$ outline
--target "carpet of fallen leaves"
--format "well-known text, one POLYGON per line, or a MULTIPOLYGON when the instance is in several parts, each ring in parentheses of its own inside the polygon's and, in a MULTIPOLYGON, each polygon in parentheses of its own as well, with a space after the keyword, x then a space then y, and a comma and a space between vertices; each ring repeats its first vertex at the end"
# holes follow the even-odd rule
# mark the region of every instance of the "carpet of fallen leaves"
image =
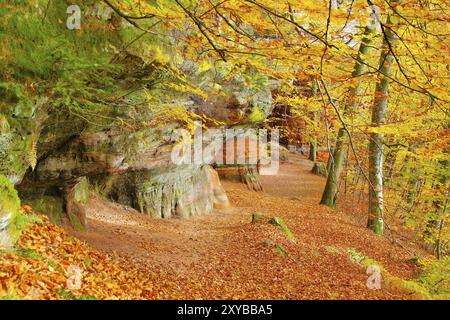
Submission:
POLYGON ((348 251, 355 251, 381 262, 389 272, 404 279, 412 279, 417 271, 410 253, 384 239, 376 236, 365 228, 365 221, 357 214, 331 210, 318 204, 325 180, 310 173, 312 163, 295 156, 289 163, 282 164, 280 173, 276 176, 260 177, 266 192, 260 193, 247 190, 241 183, 225 182, 224 186, 234 207, 224 210, 217 210, 212 214, 184 220, 152 220, 135 212, 98 199, 93 201, 89 214, 91 228, 89 232, 76 235, 97 248, 110 252, 114 252, 129 264, 137 267, 153 281, 153 288, 158 299, 409 299, 410 295, 400 292, 391 292, 384 288, 380 290, 369 290, 366 285, 368 276, 365 269, 355 262, 348 251), (296 241, 290 241, 279 228, 266 222, 274 216, 282 217, 294 235, 296 241), (255 225, 251 223, 252 215, 256 210, 264 213, 264 219, 255 225))
POLYGON ((41 216, 43 223, 34 223, 22 235, 15 249, 0 252, 0 297, 9 296, 13 298, 38 299, 148 299, 154 297, 151 281, 132 266, 122 267, 118 258, 101 252, 90 247, 85 243, 67 234, 65 230, 48 222, 45 216, 41 216), (75 277, 79 269, 80 276, 78 281, 75 277), (81 283, 78 289, 76 281, 81 283))
POLYGON ((380 290, 368 290, 366 272, 349 252, 354 252, 380 261, 391 274, 406 279, 414 278, 417 271, 409 252, 368 231, 357 212, 334 211, 317 204, 325 180, 310 173, 311 163, 298 157, 283 165, 278 176, 261 177, 265 192, 251 192, 239 183, 225 182, 224 186, 232 202, 233 208, 216 211, 212 214, 187 219, 153 220, 132 210, 97 198, 92 199, 89 209, 89 232, 80 233, 70 230, 72 238, 60 228, 47 223, 33 225, 20 240, 18 249, 36 251, 41 258, 35 259, 16 253, 7 254, 1 257, 0 290, 13 290, 21 296, 48 299, 67 298, 67 291, 76 298, 161 299, 410 299, 407 293, 390 291, 384 287, 380 290), (74 265, 83 269, 83 279, 79 290, 67 290, 67 269, 74 265), (266 223, 274 216, 282 218, 296 238, 290 240, 279 227, 266 223), (255 210, 264 213, 263 219, 254 225, 251 221, 255 210))

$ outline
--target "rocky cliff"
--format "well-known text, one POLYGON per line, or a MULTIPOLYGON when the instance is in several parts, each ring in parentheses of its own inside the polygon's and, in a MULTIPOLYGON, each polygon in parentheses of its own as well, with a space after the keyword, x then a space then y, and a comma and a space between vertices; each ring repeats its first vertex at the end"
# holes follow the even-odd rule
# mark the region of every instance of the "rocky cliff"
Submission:
MULTIPOLYGON (((214 206, 223 207, 229 203, 215 171, 208 165, 174 166, 170 160, 170 153, 175 143, 172 133, 176 128, 189 128, 194 119, 201 119, 206 126, 249 126, 259 123, 267 117, 273 107, 269 80, 248 67, 248 80, 228 76, 229 66, 217 68, 212 65, 205 67, 177 56, 173 49, 176 40, 168 40, 163 36, 172 32, 161 27, 158 31, 162 36, 153 36, 147 41, 130 44, 129 40, 140 33, 112 12, 106 15, 86 14, 82 30, 68 30, 61 22, 66 18, 65 7, 70 3, 63 1, 46 9, 39 0, 19 5, 1 4, 0 28, 8 35, 0 39, 3 55, 0 62, 5 67, 0 79, 0 166, 1 188, 6 188, 0 199, 0 229, 4 230, 13 223, 17 205, 13 185, 24 202, 31 203, 39 211, 47 212, 57 223, 68 219, 75 228, 86 228, 84 206, 89 200, 89 193, 95 191, 112 200, 135 208, 156 218, 186 217, 210 213, 214 206), (257 79, 253 85, 247 85, 249 79, 257 79)), ((92 4, 88 1, 78 1, 82 9, 92 13, 92 4)))

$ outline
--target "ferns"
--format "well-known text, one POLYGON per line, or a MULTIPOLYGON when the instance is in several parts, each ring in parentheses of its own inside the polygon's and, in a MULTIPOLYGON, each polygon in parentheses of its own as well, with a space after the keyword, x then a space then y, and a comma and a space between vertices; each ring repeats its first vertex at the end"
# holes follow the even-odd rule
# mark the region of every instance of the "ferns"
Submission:
POLYGON ((33 134, 32 134, 28 142, 27 151, 27 158, 28 162, 34 172, 37 162, 37 135, 33 134))

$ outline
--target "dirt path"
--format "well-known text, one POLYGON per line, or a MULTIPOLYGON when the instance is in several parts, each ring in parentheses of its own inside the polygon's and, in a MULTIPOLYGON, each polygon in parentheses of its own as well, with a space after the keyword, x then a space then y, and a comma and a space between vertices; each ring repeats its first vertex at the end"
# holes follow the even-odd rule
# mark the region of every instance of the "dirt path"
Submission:
POLYGON ((290 162, 282 164, 279 175, 261 177, 265 193, 250 192, 242 184, 225 182, 224 186, 233 205, 232 209, 216 210, 213 214, 184 220, 153 220, 132 210, 98 199, 91 201, 89 213, 90 232, 75 235, 85 240, 96 248, 117 254, 122 258, 124 263, 132 263, 143 269, 153 281, 157 298, 180 299, 356 299, 403 299, 409 297, 384 290, 369 290, 366 286, 367 276, 364 270, 349 258, 348 249, 353 248, 381 262, 392 274, 406 278, 413 277, 416 268, 409 261, 410 256, 399 248, 392 245, 385 239, 379 239, 365 228, 354 215, 330 210, 318 204, 325 180, 310 173, 312 163, 298 156, 292 156, 290 162), (295 243, 291 241, 276 227, 266 223, 251 224, 251 213, 262 210, 267 218, 278 216, 284 219, 296 238, 295 243), (287 252, 286 257, 278 253, 273 244, 280 244, 287 252))

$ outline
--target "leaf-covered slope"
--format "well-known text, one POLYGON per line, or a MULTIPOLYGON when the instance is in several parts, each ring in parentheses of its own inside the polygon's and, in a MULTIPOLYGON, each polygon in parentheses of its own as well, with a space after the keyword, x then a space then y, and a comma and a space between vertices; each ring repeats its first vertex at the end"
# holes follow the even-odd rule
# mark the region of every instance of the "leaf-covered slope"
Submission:
MULTIPOLYGON (((85 243, 68 235, 62 228, 48 222, 46 216, 40 216, 42 222, 32 223, 23 233, 15 248, 0 252, 0 298, 7 299, 150 299, 156 297, 149 277, 130 266, 124 266, 120 259, 116 256, 106 254, 92 248, 85 243)), ((25 207, 29 215, 32 214, 29 207, 25 207)))

